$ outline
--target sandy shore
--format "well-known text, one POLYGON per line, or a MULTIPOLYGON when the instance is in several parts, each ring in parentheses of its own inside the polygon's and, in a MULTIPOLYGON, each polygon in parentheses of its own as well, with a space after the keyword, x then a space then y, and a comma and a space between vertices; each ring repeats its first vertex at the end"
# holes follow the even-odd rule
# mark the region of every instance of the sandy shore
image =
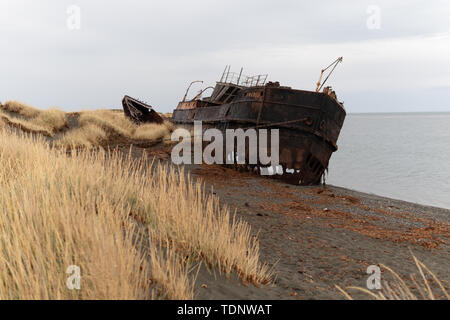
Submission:
MULTIPOLYGON (((420 205, 359 192, 334 186, 305 187, 289 185, 276 180, 249 173, 243 173, 221 166, 184 166, 193 177, 204 181, 206 190, 214 193, 220 198, 221 204, 230 207, 238 217, 249 223, 260 244, 261 261, 273 266, 276 277, 273 284, 259 288, 243 283, 235 277, 228 279, 202 266, 196 282, 196 298, 201 299, 343 299, 342 295, 335 287, 359 286, 366 287, 367 276, 367 266, 383 264, 390 267, 407 280, 412 273, 419 274, 412 258, 412 253, 435 273, 446 287, 450 288, 450 210, 420 205)), ((151 155, 168 164, 169 153, 164 150, 158 150, 151 155)), ((355 298, 369 298, 364 294, 352 291, 355 298)), ((391 279, 387 271, 382 272, 382 281, 391 279)))

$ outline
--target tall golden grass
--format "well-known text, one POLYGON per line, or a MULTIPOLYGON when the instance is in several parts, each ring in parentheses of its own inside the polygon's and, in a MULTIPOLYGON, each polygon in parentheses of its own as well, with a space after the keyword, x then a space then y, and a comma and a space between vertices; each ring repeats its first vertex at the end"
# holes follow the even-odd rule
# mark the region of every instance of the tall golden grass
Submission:
POLYGON ((92 148, 96 146, 100 146, 105 145, 108 140, 107 133, 100 127, 93 124, 87 124, 79 128, 75 128, 67 132, 61 137, 53 142, 53 145, 58 147, 65 148, 80 148, 78 147, 92 148))
POLYGON ((218 199, 205 193, 199 184, 193 183, 189 177, 171 168, 149 164, 145 158, 136 160, 117 152, 80 150, 67 156, 64 149, 52 147, 49 141, 40 136, 12 132, 5 126, 0 132, 0 237, 0 299, 147 299, 151 298, 190 299, 194 298, 193 279, 189 274, 190 263, 200 260, 227 273, 235 271, 245 280, 263 284, 270 280, 271 271, 260 262, 258 243, 251 238, 249 225, 232 217, 228 209, 219 206, 218 199), (74 264, 81 268, 81 290, 68 290, 66 268, 74 264))
POLYGON ((42 133, 48 136, 53 136, 55 133, 60 131, 67 126, 67 121, 64 112, 56 108, 43 111, 22 103, 15 101, 10 101, 1 106, 0 111, 3 110, 11 114, 17 115, 17 117, 13 117, 3 112, 0 115, 5 120, 10 124, 25 131, 42 133))
POLYGON ((0 103, 0 118, 4 124, 28 133, 40 134, 50 138, 55 146, 70 148, 86 147, 88 148, 118 144, 127 144, 147 142, 158 142, 169 139, 173 127, 171 123, 167 122, 161 125, 157 124, 150 124, 138 126, 124 116, 123 112, 110 110, 85 111, 78 113, 66 113, 56 108, 45 110, 41 110, 20 102, 14 101, 10 101, 2 105, 0 103))
POLYGON ((343 295, 346 299, 353 300, 349 290, 365 293, 368 297, 378 300, 436 300, 436 294, 433 289, 433 285, 438 288, 442 295, 442 298, 450 300, 450 296, 447 290, 443 284, 439 279, 425 264, 420 261, 413 255, 413 258, 420 275, 419 280, 415 274, 410 275, 410 281, 405 281, 400 275, 390 268, 382 264, 379 266, 386 271, 393 277, 392 281, 384 281, 381 291, 374 292, 362 287, 346 287, 347 291, 336 285, 336 287, 343 295))

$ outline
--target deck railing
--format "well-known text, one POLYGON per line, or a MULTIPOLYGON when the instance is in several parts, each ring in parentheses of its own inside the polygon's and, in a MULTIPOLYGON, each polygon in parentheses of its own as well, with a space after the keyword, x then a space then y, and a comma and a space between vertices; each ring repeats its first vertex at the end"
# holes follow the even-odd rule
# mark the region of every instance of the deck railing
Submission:
POLYGON ((240 73, 230 72, 228 67, 228 71, 227 68, 222 75, 222 76, 219 82, 233 84, 246 87, 259 86, 264 86, 267 79, 268 75, 266 74, 251 76, 247 76, 242 74, 242 69, 240 73))

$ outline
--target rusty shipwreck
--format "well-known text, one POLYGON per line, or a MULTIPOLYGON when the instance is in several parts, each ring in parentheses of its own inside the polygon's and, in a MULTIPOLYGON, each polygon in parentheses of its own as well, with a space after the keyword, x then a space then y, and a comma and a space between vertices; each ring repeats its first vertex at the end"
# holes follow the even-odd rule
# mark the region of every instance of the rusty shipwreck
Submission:
MULTIPOLYGON (((266 82, 267 75, 259 75, 250 77, 237 73, 230 72, 230 67, 226 68, 221 77, 213 89, 211 96, 202 98, 203 90, 191 100, 186 101, 187 92, 184 98, 173 112, 171 121, 177 125, 188 126, 193 125, 194 121, 202 121, 204 129, 212 127, 219 129, 223 132, 227 129, 248 128, 259 128, 279 129, 279 159, 280 167, 273 176, 293 184, 308 185, 320 184, 328 166, 331 155, 338 149, 337 142, 346 114, 343 103, 339 102, 334 91, 330 87, 326 87, 322 90, 323 85, 342 58, 340 58, 322 71, 315 91, 297 90, 290 87, 282 86, 277 82, 266 82), (322 78, 326 70, 333 68, 323 83, 322 78)), ((255 170, 255 166, 246 166, 251 170, 255 170)))
MULTIPOLYGON (((310 185, 319 184, 324 178, 332 153, 338 150, 337 141, 347 113, 332 88, 324 85, 338 64, 343 61, 341 56, 322 71, 315 91, 293 89, 275 82, 267 82, 267 75, 246 76, 241 73, 230 72, 230 66, 226 67, 220 79, 215 86, 201 90, 193 99, 186 100, 189 90, 193 84, 204 81, 193 81, 189 86, 183 99, 174 110, 170 120, 178 127, 193 127, 195 121, 201 121, 203 130, 215 127, 225 134, 227 129, 279 129, 279 164, 269 174, 291 184, 310 185), (211 96, 202 98, 207 89, 212 89, 211 96)), ((149 122, 161 123, 164 121, 152 107, 138 100, 125 96, 123 101, 124 114, 138 124, 149 122)), ((257 161, 257 164, 237 166, 244 169, 261 172, 268 169, 257 161)), ((272 142, 268 138, 267 147, 272 142)))

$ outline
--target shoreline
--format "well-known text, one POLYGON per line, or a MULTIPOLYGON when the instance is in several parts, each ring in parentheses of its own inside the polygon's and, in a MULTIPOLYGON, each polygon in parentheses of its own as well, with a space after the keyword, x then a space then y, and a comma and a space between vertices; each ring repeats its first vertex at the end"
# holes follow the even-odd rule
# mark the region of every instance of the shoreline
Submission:
POLYGON ((416 202, 411 200, 397 198, 393 196, 379 194, 375 192, 359 190, 351 187, 348 187, 340 186, 336 184, 328 184, 328 183, 325 185, 329 186, 346 190, 349 192, 354 192, 367 195, 370 196, 378 197, 387 201, 390 200, 394 201, 398 201, 416 205, 423 207, 430 207, 430 208, 446 210, 450 211, 450 207, 435 205, 427 203, 416 202))
POLYGON ((384 202, 389 203, 398 203, 404 206, 408 206, 416 210, 423 210, 423 212, 428 213, 436 217, 438 216, 445 221, 450 221, 450 208, 441 207, 425 204, 398 199, 387 196, 380 195, 373 193, 355 190, 350 188, 342 187, 330 184, 325 185, 331 187, 339 191, 340 190, 345 193, 351 194, 355 194, 363 198, 372 199, 376 201, 384 202))
MULTIPOLYGON (((280 181, 246 172, 242 173, 220 165, 185 165, 180 167, 195 180, 202 180, 204 190, 219 198, 220 205, 229 207, 231 212, 251 226, 252 234, 259 242, 260 261, 273 268, 275 276, 272 284, 260 288, 241 282, 235 274, 227 277, 203 265, 192 274, 197 274, 195 285, 196 299, 265 299, 269 300, 286 299, 345 299, 335 286, 343 288, 350 286, 366 287, 368 266, 382 264, 391 268, 404 279, 409 279, 410 275, 418 273, 412 254, 433 271, 446 287, 450 289, 450 232, 450 210, 398 200, 331 185, 306 187, 286 184, 280 181)), ((149 158, 171 166, 170 153, 168 147, 145 149, 149 158)), ((366 293, 351 292, 354 299, 371 299, 366 293)), ((133 148, 133 156, 139 157, 144 149, 133 148)), ((385 270, 382 274, 382 281, 392 279, 385 270)))
MULTIPOLYGON (((221 204, 229 206, 237 216, 249 223, 260 244, 261 260, 274 267, 276 278, 274 285, 260 289, 242 284, 237 280, 231 281, 209 275, 204 269, 199 275, 197 291, 199 299, 341 299, 345 298, 336 290, 335 285, 342 287, 353 286, 366 287, 367 267, 381 263, 391 268, 407 279, 411 273, 417 273, 412 254, 427 265, 449 288, 450 280, 450 262, 447 258, 450 254, 450 210, 416 204, 329 185, 306 187, 288 185, 278 181, 215 166, 195 166, 187 169, 194 178, 204 181, 206 190, 212 190, 219 198, 221 204)), ((366 294, 354 293, 356 299, 369 299, 366 294)))

